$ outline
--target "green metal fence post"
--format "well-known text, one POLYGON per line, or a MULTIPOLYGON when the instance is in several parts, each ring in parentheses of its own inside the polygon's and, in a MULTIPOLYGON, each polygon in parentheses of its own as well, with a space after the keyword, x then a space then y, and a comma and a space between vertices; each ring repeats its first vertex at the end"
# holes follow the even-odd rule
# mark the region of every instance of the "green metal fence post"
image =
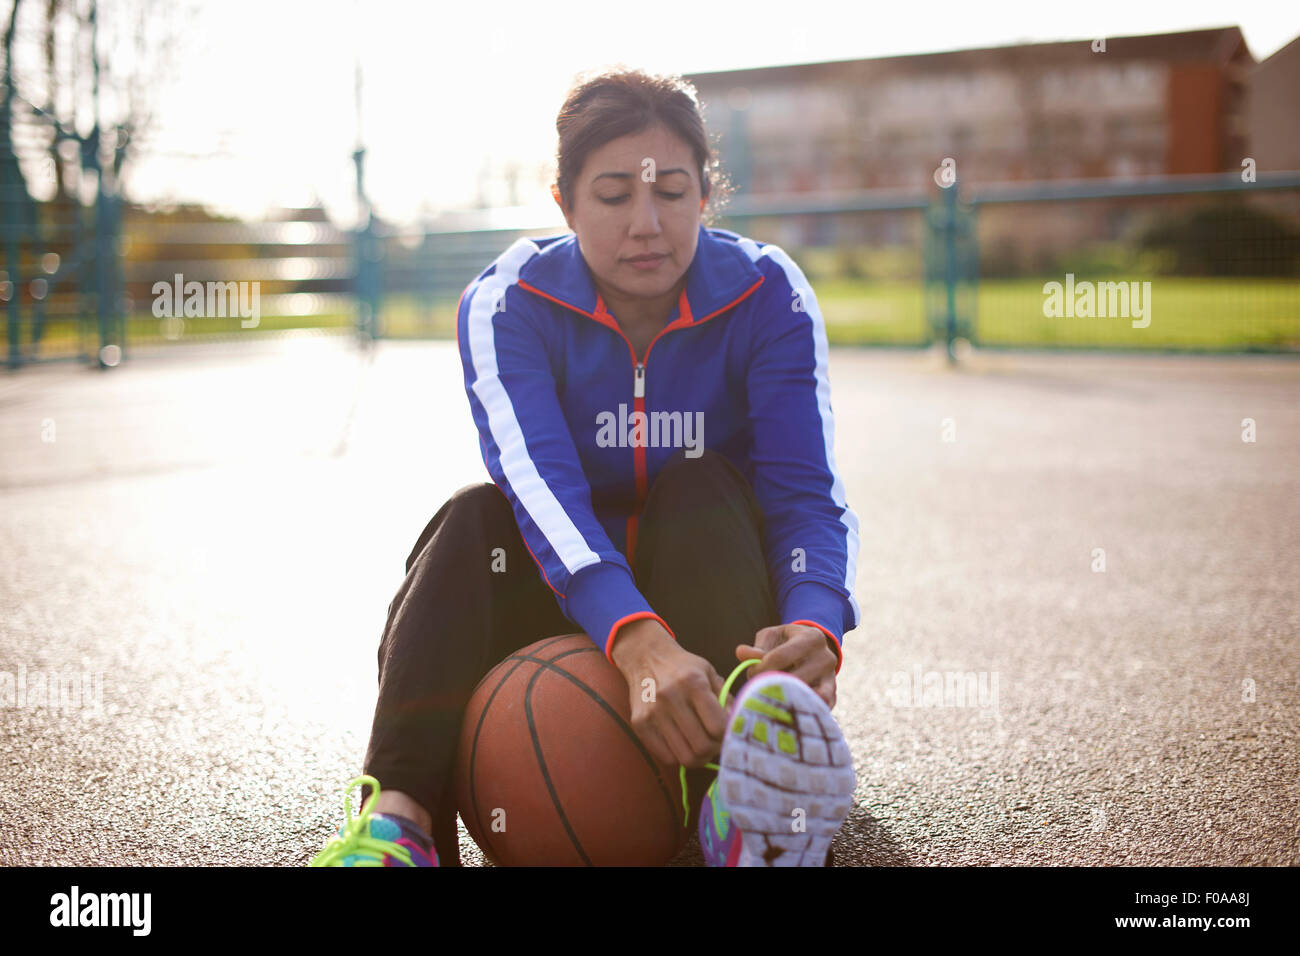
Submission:
POLYGON ((96 182, 94 237, 94 279, 97 323, 99 336, 98 365, 104 369, 120 363, 120 351, 115 361, 107 361, 110 357, 108 347, 114 343, 116 325, 112 283, 113 257, 116 253, 109 196, 106 195, 106 177, 98 153, 101 129, 96 124, 83 151, 96 182))
POLYGON ((364 190, 364 169, 365 147, 358 146, 353 155, 355 167, 355 188, 358 208, 366 221, 354 232, 355 282, 354 290, 357 300, 358 333, 363 342, 370 344, 380 335, 379 320, 381 276, 380 272, 382 251, 375 224, 375 215, 364 190))
POLYGON ((944 214, 942 227, 944 232, 944 274, 946 302, 945 329, 945 345, 948 362, 953 365, 956 361, 954 343, 957 336, 956 289, 958 279, 956 233, 957 199, 958 183, 955 181, 944 190, 944 214))
POLYGON ((379 322, 381 274, 381 248, 374 222, 373 214, 369 214, 364 224, 355 233, 354 247, 355 265, 355 293, 357 298, 358 332, 363 340, 371 342, 379 337, 381 333, 379 322))

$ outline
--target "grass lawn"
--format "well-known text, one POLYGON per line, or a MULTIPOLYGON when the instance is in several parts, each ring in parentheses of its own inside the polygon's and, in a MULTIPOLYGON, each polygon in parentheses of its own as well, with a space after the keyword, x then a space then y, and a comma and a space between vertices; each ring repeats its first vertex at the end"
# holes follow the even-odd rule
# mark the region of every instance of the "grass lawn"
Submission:
MULTIPOLYGON (((1078 346, 1130 349, 1184 348, 1201 350, 1300 349, 1300 283, 1286 280, 1258 279, 1239 280, 1157 277, 1151 280, 1150 324, 1144 328, 1133 328, 1131 319, 1116 317, 1044 317, 1043 279, 985 280, 976 287, 975 344, 1032 347, 1078 346)), ((919 342, 926 339, 923 287, 915 282, 824 281, 814 285, 832 344, 919 342)))
MULTIPOLYGON (((1249 350, 1254 349, 1300 350, 1300 283, 1286 280, 1157 277, 1151 280, 1150 325, 1134 329, 1129 318, 1050 318, 1043 315, 1043 279, 986 280, 976 288, 976 345, 1044 347, 1065 346, 1141 349, 1249 350)), ((923 285, 915 281, 823 280, 813 284, 832 345, 921 345, 929 342, 923 285)), ((456 298, 424 300, 408 295, 388 297, 383 306, 382 327, 385 336, 453 338, 456 298)), ((352 316, 340 313, 315 316, 263 316, 257 329, 242 330, 237 319, 189 319, 175 341, 233 338, 286 329, 316 328, 344 332, 352 325, 352 316)), ((51 319, 40 351, 43 356, 76 354, 79 348, 76 322, 51 319)), ((128 327, 128 345, 169 341, 158 319, 147 313, 133 316, 128 327)), ((93 346, 93 325, 80 332, 87 346, 93 346)))
POLYGON ((1149 326, 1135 329, 1129 318, 1050 318, 1043 316, 1043 280, 1004 280, 981 283, 978 295, 977 343, 992 345, 1076 346, 1081 345, 1126 348, 1179 348, 1236 350, 1259 349, 1300 349, 1300 282, 1269 279, 1228 279, 1157 277, 1150 280, 1149 326))

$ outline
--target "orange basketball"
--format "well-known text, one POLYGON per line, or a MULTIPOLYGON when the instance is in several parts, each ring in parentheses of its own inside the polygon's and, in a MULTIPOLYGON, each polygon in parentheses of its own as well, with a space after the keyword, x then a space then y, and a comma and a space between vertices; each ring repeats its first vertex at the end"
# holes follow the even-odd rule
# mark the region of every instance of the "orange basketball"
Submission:
POLYGON ((599 865, 664 865, 678 853, 686 840, 678 767, 660 764, 641 742, 630 725, 629 691, 622 675, 585 634, 548 637, 510 655, 484 677, 471 697, 462 725, 456 782, 459 813, 472 837, 492 863, 516 866, 599 865))

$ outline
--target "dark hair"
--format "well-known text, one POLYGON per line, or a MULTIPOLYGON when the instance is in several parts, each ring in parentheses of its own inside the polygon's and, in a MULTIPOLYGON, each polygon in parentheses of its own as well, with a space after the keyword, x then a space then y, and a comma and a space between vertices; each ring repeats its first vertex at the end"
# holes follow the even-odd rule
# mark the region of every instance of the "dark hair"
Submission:
POLYGON ((658 123, 669 128, 692 148, 700 175, 702 198, 708 200, 701 220, 708 225, 715 210, 730 196, 731 186, 710 144, 694 87, 679 76, 648 74, 638 70, 617 68, 586 76, 581 74, 567 95, 556 121, 558 139, 556 184, 566 208, 573 208, 574 184, 591 152, 617 138, 638 133, 658 123))

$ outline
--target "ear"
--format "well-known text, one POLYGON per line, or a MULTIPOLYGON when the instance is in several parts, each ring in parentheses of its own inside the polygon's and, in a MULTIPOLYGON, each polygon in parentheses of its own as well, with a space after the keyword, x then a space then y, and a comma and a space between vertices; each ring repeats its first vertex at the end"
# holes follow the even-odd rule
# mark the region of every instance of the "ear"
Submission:
POLYGON ((567 211, 564 206, 563 199, 557 184, 552 184, 551 191, 554 200, 564 216, 566 222, 571 230, 574 229, 572 221, 567 211))

